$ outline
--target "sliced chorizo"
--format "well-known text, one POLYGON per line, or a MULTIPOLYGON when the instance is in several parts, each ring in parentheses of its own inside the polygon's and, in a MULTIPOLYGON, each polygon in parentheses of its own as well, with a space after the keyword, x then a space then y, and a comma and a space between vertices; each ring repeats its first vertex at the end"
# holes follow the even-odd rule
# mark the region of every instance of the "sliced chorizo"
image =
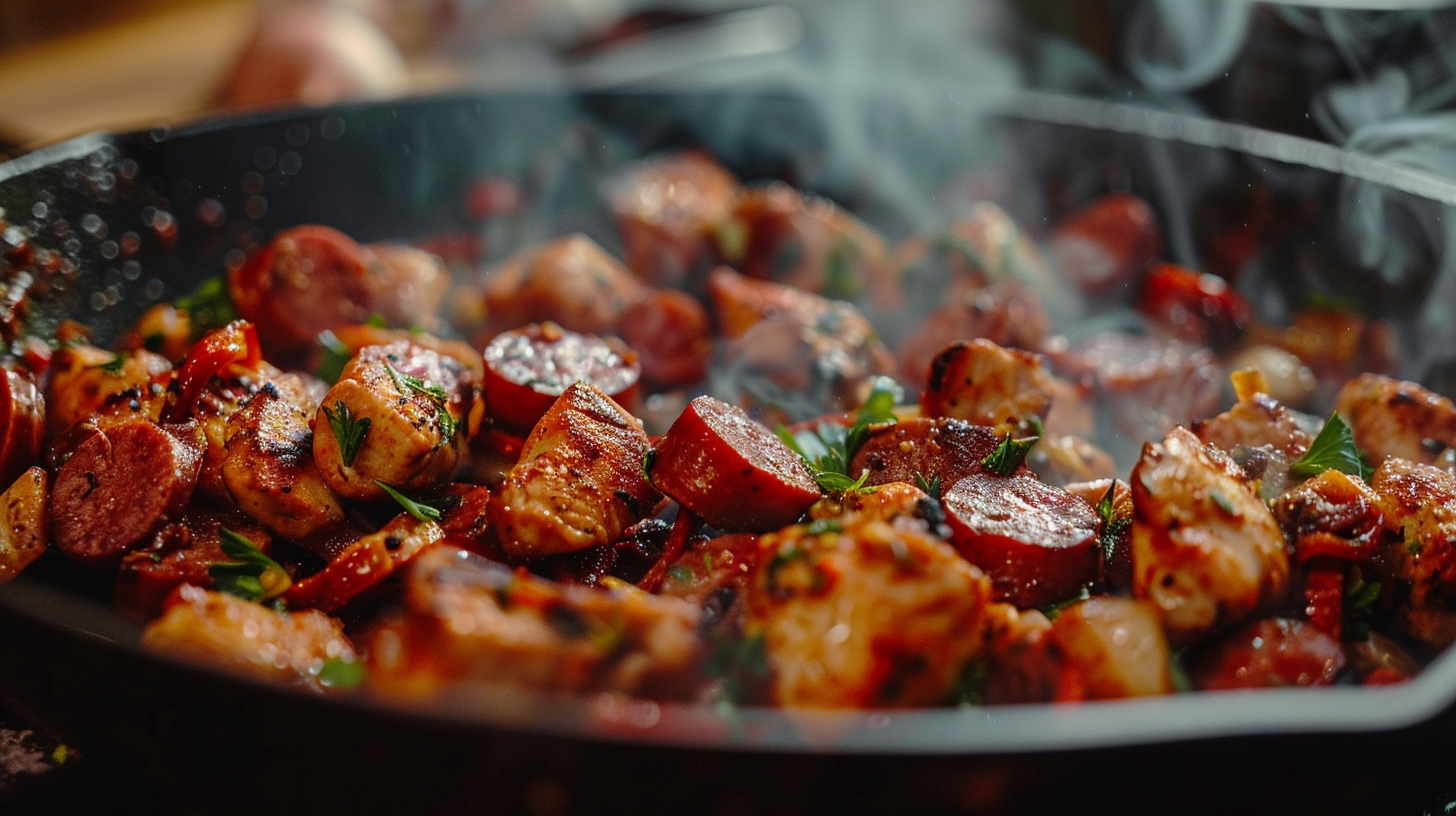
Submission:
POLYGON ((135 422, 99 431, 81 443, 56 475, 49 514, 54 545, 71 559, 88 567, 114 566, 124 554, 140 545, 152 532, 182 511, 189 501, 198 478, 202 456, 202 441, 189 434, 174 434, 151 422, 135 422))
POLYGON ((983 473, 966 476, 946 490, 942 499, 953 545, 968 560, 983 569, 991 579, 995 599, 1026 607, 1039 607, 1067 599, 1098 576, 1098 520, 1091 506, 1080 498, 1028 476, 1002 477, 983 473))
POLYGON ((720 529, 765 532, 793 523, 823 494, 803 460, 771 432, 737 408, 705 395, 692 401, 655 447, 649 475, 657 488, 720 529))
POLYGON ((893 424, 873 427, 850 463, 850 472, 856 476, 867 471, 866 484, 878 485, 896 482, 916 483, 919 478, 928 481, 938 478, 944 488, 967 476, 982 470, 981 462, 996 449, 999 441, 993 429, 957 419, 917 417, 893 424))
POLYGON ((485 373, 482 388, 492 418, 504 430, 526 435, 565 390, 576 382, 586 382, 600 389, 620 404, 630 407, 637 401, 639 379, 642 372, 635 353, 628 350, 619 341, 568 331, 553 323, 545 322, 507 331, 494 338, 484 351, 485 373))
POLYGON ((1201 657, 1194 671, 1194 681, 1197 688, 1204 690, 1220 690, 1301 686, 1331 685, 1346 664, 1345 652, 1339 641, 1305 621, 1282 618, 1268 618, 1250 623, 1226 635, 1201 657))

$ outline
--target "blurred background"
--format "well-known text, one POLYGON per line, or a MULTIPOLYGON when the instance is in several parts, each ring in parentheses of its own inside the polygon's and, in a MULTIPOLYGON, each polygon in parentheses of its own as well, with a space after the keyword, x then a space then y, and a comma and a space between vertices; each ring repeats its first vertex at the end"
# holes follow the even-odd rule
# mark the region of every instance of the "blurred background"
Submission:
POLYGON ((0 137, 11 150, 96 129, 172 123, 225 110, 477 88, 672 85, 786 85, 823 91, 942 82, 1069 93, 1250 124, 1388 156, 1453 176, 1451 109, 1456 96, 1456 15, 1449 3, 1426 0, 1327 0, 1299 4, 1229 0, 913 0, 897 3, 854 0, 516 0, 6 0, 0 4, 0 137))

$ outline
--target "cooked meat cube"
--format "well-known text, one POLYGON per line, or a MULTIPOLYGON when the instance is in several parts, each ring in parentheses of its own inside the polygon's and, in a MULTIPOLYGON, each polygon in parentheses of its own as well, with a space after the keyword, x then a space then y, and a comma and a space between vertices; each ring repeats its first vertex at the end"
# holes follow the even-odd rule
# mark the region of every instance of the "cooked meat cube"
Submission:
POLYGON ((704 151, 692 151, 650 159, 631 165, 610 186, 610 205, 625 244, 626 264, 639 278, 655 286, 677 286, 693 273, 707 267, 714 253, 714 239, 733 213, 740 191, 736 178, 704 151))
POLYGON ((1101 334, 1082 344, 1075 350, 1059 347, 1046 350, 1061 373, 1076 379, 1091 376, 1122 432, 1135 441, 1161 437, 1178 425, 1186 426, 1216 413, 1220 405, 1225 374, 1218 360, 1209 350, 1175 340, 1165 341, 1119 334, 1101 334))
POLYGON ((686 293, 661 289, 623 312, 620 323, 620 336, 638 356, 644 379, 661 388, 690 385, 701 382, 707 374, 713 351, 710 323, 706 309, 698 299, 686 293))
POLYGON ((915 485, 904 482, 891 482, 877 486, 871 491, 848 491, 827 496, 810 507, 809 514, 811 519, 836 519, 846 514, 852 513, 863 518, 874 518, 889 521, 898 516, 912 516, 921 514, 922 502, 929 498, 925 492, 915 485))
POLYGON ((1456 608, 1456 476, 1434 467, 1392 457, 1384 461, 1375 471, 1371 484, 1388 527, 1397 534, 1385 551, 1385 565, 1391 579, 1409 587, 1408 601, 1398 617, 1411 635, 1442 649, 1456 639, 1456 625, 1446 620, 1456 608))
POLYGON ((142 646, 148 650, 190 662, 241 673, 262 680, 297 686, 319 692, 327 691, 317 677, 328 659, 352 662, 358 659, 339 622, 315 610, 288 613, 228 595, 184 584, 168 599, 166 612, 147 627, 142 636, 142 646))
POLYGON ((376 483, 376 479, 404 492, 432 490, 446 482, 461 464, 468 444, 462 428, 475 405, 475 383, 469 371, 453 359, 408 342, 366 348, 347 364, 314 418, 313 455, 325 483, 337 495, 347 499, 385 501, 389 498, 376 483))
POLYGON ((616 540, 632 523, 648 515, 660 495, 643 476, 643 463, 650 443, 639 421, 595 386, 580 382, 569 387, 540 420, 526 441, 519 461, 505 479, 488 509, 502 548, 509 556, 526 558, 580 550, 616 540))
POLYGON ((1337 410, 1350 426, 1357 446, 1376 465, 1388 457, 1397 457, 1421 464, 1433 464, 1442 450, 1456 445, 1456 404, 1416 384, 1373 374, 1364 374, 1345 384, 1338 397, 1337 410))
POLYGON ((833 410, 844 410, 863 403, 874 375, 890 373, 894 363, 872 326, 855 307, 783 285, 744 277, 723 266, 709 276, 710 297, 721 332, 730 340, 722 370, 723 385, 718 387, 788 408, 788 421, 799 421, 833 410), (795 410, 795 401, 804 405, 795 410))
POLYGON ((999 437, 1009 433, 1018 436, 1030 435, 1032 426, 1045 420, 1051 406, 1053 393, 1050 375, 1044 370, 1040 356, 1022 351, 1003 348, 987 340, 978 339, 952 345, 937 355, 931 365, 927 387, 920 397, 921 408, 927 416, 956 418, 993 428, 999 437))
POLYGON ((1098 198, 1067 215, 1058 224, 1052 240, 1052 253, 1064 276, 1086 291, 1097 293, 1114 293, 1133 289, 1151 262, 1160 255, 1162 248, 1161 234, 1152 211, 1142 199, 1126 193, 1112 193, 1098 198))
POLYGON ((497 334, 526 324, 551 321, 569 330, 586 334, 608 334, 614 332, 624 311, 647 297, 650 290, 588 237, 577 234, 524 249, 491 270, 480 284, 488 322, 473 338, 474 345, 481 349, 497 334))
POLYGON ((245 407, 227 419, 227 456, 221 467, 221 478, 228 492, 240 510, 284 538, 299 539, 307 537, 323 528, 344 521, 344 511, 338 499, 328 488, 314 463, 313 454, 313 432, 309 429, 308 418, 301 410, 278 396, 275 389, 264 389, 245 407))
POLYGON ((739 198, 729 227, 719 232, 725 260, 753 278, 779 281, 807 292, 840 299, 873 302, 898 296, 884 240, 871 228, 827 200, 804 195, 784 183, 775 183, 746 190, 739 198))
POLYGON ((371 254, 369 285, 373 291, 372 304, 374 311, 387 326, 414 331, 435 331, 439 328, 441 308, 452 283, 451 277, 440 258, 429 252, 402 244, 374 243, 364 248, 371 254))
POLYGON ((712 538, 699 538, 692 542, 667 570, 658 594, 682 599, 701 607, 726 591, 731 594, 730 601, 744 594, 751 573, 761 552, 757 536, 750 534, 730 534, 712 538))
POLYGON ((1299 460, 1308 450, 1311 438, 1299 425, 1291 412, 1265 393, 1254 393, 1247 399, 1241 399, 1230 409, 1206 421, 1194 423, 1194 429, 1201 441, 1232 455, 1237 447, 1255 448, 1264 447, 1278 452, 1293 460, 1299 460))
POLYGON ((981 288, 954 288, 943 295, 937 308, 921 321, 917 329, 897 345, 898 372, 904 381, 913 384, 926 381, 934 358, 950 344, 980 338, 1005 347, 1039 352, 1050 330, 1050 322, 1038 298, 1026 285, 1016 280, 1003 280, 981 288))
POLYGON ((468 552, 443 545, 422 555, 406 575, 405 611, 401 619, 385 622, 366 635, 371 684, 386 694, 427 697, 450 683, 508 684, 550 691, 573 692, 609 691, 682 699, 694 691, 693 672, 701 653, 697 630, 699 616, 695 606, 677 599, 653 596, 631 588, 606 590, 558 584, 504 567, 468 552))
POLYGON ((111 397, 134 390, 137 396, 145 399, 152 379, 172 371, 171 363, 162 356, 143 350, 126 353, 115 353, 87 345, 64 346, 56 351, 50 366, 50 383, 46 393, 46 427, 53 437, 101 410, 111 397))
POLYGON ((986 607, 985 645, 981 665, 975 668, 985 673, 979 683, 971 683, 966 692, 973 696, 966 702, 983 702, 989 704, 1039 703, 1080 699, 1082 691, 1065 670, 1065 660, 1060 649, 1050 638, 1051 622, 1039 609, 1022 610, 1009 603, 989 603, 986 607))
POLYGON ((1176 427, 1161 444, 1147 443, 1130 477, 1134 508, 1132 543, 1135 597, 1151 601, 1161 614, 1171 641, 1176 645, 1199 641, 1283 600, 1289 584, 1289 562, 1282 533, 1265 503, 1251 491, 1241 470, 1222 452, 1202 444, 1190 431, 1176 427))
POLYGON ((990 584, 978 569, 959 557, 951 547, 926 532, 923 523, 904 518, 890 522, 849 516, 820 534, 807 526, 794 526, 762 537, 760 556, 747 591, 745 632, 764 637, 773 701, 784 706, 821 708, 930 705, 947 702, 966 665, 980 656, 990 584))
POLYGON ((1145 602, 1125 598, 1093 597, 1061 610, 1052 624, 1049 637, 1059 648, 1066 661, 1067 671, 1074 673, 1086 699, 1110 699, 1167 694, 1174 691, 1170 668, 1170 652, 1157 611, 1145 602))

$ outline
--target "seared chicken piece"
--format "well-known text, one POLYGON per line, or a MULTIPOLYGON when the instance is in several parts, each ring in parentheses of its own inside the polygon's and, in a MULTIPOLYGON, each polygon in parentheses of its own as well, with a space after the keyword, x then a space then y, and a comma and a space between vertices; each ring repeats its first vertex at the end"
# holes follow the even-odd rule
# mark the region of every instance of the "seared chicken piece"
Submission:
POLYGON ((989 580, 947 544, 927 533, 924 523, 903 517, 890 522, 850 515, 837 523, 789 527, 761 538, 761 553, 747 589, 745 633, 764 638, 773 701, 784 706, 822 708, 934 705, 948 701, 966 665, 980 655, 986 606, 992 594, 989 580))
POLYGON ((1028 436, 1034 424, 1044 421, 1052 404, 1053 388, 1051 375, 1043 369, 1041 356, 1022 351, 1003 348, 988 340, 978 339, 953 344, 936 356, 931 365, 928 384, 920 399, 925 416, 957 418, 993 428, 998 435, 1028 436))
POLYGON ((38 467, 30 467, 0 495, 0 584, 10 581, 43 553, 48 545, 47 494, 49 478, 46 472, 38 467))
POLYGON ((1397 618, 1409 633, 1427 644, 1443 648, 1456 639, 1456 568, 1456 476, 1438 468, 1392 457, 1382 462, 1373 475, 1372 486, 1388 529, 1398 534, 1386 551, 1386 564, 1392 579, 1409 586, 1408 607, 1397 618))
POLYGON ((650 444, 640 421, 596 387, 580 381, 569 387, 544 415, 526 440, 519 462, 509 473, 488 508, 503 550, 510 556, 526 558, 580 550, 617 539, 632 523, 648 515, 660 495, 643 476, 643 462, 650 444))
POLYGON ((1397 457, 1421 464, 1433 464, 1444 449, 1456 446, 1456 404, 1416 384, 1373 374, 1363 374, 1347 383, 1338 396, 1337 409, 1350 426, 1357 446, 1376 465, 1388 457, 1397 457))
POLYGON ((1237 447, 1256 448, 1267 448, 1280 453, 1292 460, 1297 460, 1305 455, 1312 440, 1306 431, 1300 428, 1290 411, 1265 393, 1257 392, 1237 402, 1228 410, 1206 421, 1194 423, 1194 429, 1202 442, 1232 454, 1237 447))
POLYGON ((475 404, 476 383, 469 371, 456 360, 409 342, 364 348, 344 368, 337 383, 329 391, 314 418, 313 455, 324 481, 335 494, 348 499, 377 501, 388 500, 376 479, 406 493, 436 488, 446 482, 461 465, 468 443, 463 428, 475 404))
POLYGON ((232 414, 226 421, 226 457, 221 467, 221 476, 224 486, 240 510, 286 539, 304 538, 331 524, 344 521, 343 509, 320 475, 312 457, 313 441, 307 417, 299 408, 278 396, 275 388, 265 387, 246 407, 232 414))
MULTIPOLYGON (((477 348, 482 348, 498 333, 532 323, 552 321, 569 330, 585 334, 612 334, 623 312, 647 297, 651 290, 587 236, 576 234, 524 249, 491 270, 479 285, 486 318, 485 326, 471 337, 477 348)), ((461 303, 460 307, 468 311, 479 307, 475 304, 461 303)))
POLYGON ((385 693, 425 697, 452 683, 469 682, 515 685, 549 691, 574 692, 609 691, 670 698, 686 698, 695 684, 690 678, 700 656, 697 608, 684 601, 650 595, 632 588, 605 590, 559 584, 508 568, 455 547, 441 546, 419 555, 406 577, 404 617, 383 623, 366 635, 371 685, 385 693))
POLYGON ((1282 532, 1266 504, 1250 490, 1243 472, 1221 451, 1204 445, 1188 430, 1176 427, 1161 444, 1147 443, 1130 477, 1134 508, 1132 547, 1135 597, 1150 601, 1160 612, 1170 640, 1176 644, 1195 642, 1282 601, 1289 584, 1289 561, 1282 532))
POLYGON ((1174 691, 1170 669, 1170 651, 1156 610, 1147 603, 1131 599, 1102 596, 1088 599, 1061 611, 1052 624, 1050 636, 1065 658, 1068 670, 1074 673, 1085 699, 1107 699, 1168 694, 1174 691))
POLYGON ((85 344, 61 347, 52 358, 50 385, 46 393, 47 428, 52 437, 99 412, 117 395, 128 394, 127 399, 117 401, 121 409, 133 414, 145 412, 128 410, 132 400, 155 409, 147 417, 155 420, 162 408, 162 393, 149 387, 155 377, 160 377, 173 370, 170 362, 162 356, 143 350, 124 353, 115 353, 85 344))
POLYGON ((245 674, 263 680, 298 686, 321 692, 326 691, 318 676, 326 660, 355 661, 357 656, 337 621, 317 611, 282 613, 273 608, 214 591, 184 584, 169 598, 165 613, 147 627, 142 636, 143 648, 183 660, 245 674))

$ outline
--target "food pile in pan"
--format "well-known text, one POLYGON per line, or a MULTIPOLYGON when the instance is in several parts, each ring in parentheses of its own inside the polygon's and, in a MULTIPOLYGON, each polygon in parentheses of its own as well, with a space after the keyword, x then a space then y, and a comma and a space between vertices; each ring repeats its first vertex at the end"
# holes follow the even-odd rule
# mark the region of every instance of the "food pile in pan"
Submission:
POLYGON ((320 691, 421 699, 469 682, 731 704, 843 708, 1072 701, 1230 688, 1404 682, 1456 635, 1456 405, 1416 384, 1395 380, 1389 330, 1327 302, 1296 312, 1289 328, 1265 327, 1225 281, 1159 261, 1160 237, 1146 204, 1112 193, 1065 217, 1050 238, 1051 266, 1001 209, 982 203, 945 229, 894 248, 842 209, 781 184, 744 187, 705 155, 688 152, 627 167, 609 193, 625 259, 576 234, 531 247, 492 267, 453 276, 433 254, 399 244, 362 245, 322 225, 290 228, 182 303, 152 307, 113 350, 93 346, 81 326, 65 325, 53 345, 33 343, 4 375, 0 575, 8 579, 40 557, 51 574, 88 571, 109 576, 117 609, 147 621, 143 645, 160 653, 320 691), (1125 306, 1142 325, 1068 341, 1049 320, 1042 299, 1072 292, 1085 304, 1125 306), (1138 441, 1122 470, 1098 442, 1121 435, 1138 441))

